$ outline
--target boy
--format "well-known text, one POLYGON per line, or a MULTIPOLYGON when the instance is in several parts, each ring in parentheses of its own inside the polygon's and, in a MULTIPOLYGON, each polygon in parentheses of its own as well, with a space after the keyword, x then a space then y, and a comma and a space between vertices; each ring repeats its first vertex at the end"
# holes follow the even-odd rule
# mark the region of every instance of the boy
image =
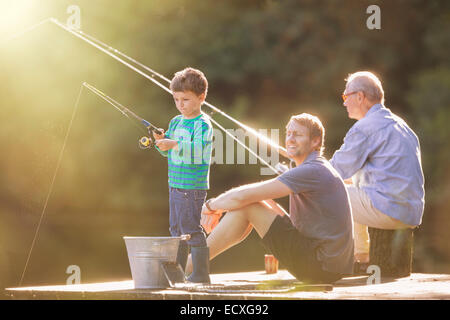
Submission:
POLYGON ((162 155, 168 157, 168 163, 170 218, 170 232, 172 236, 179 236, 183 234, 190 234, 191 238, 187 241, 181 241, 177 256, 177 262, 185 269, 190 245, 193 267, 193 273, 186 279, 190 282, 210 283, 209 270, 209 250, 206 244, 206 236, 200 224, 201 211, 209 186, 209 171, 211 159, 213 130, 210 121, 201 111, 201 106, 206 97, 208 86, 207 79, 201 71, 191 68, 187 68, 176 73, 171 82, 170 86, 176 106, 180 113, 170 121, 168 130, 160 135, 153 132, 157 149, 162 155))

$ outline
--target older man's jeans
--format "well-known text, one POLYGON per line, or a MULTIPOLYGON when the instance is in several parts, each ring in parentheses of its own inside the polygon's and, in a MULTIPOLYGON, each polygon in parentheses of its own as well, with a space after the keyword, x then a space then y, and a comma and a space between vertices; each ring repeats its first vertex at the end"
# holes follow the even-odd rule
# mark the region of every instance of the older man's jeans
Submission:
POLYGON ((172 236, 179 236, 185 234, 190 234, 191 236, 187 243, 191 246, 200 247, 206 247, 206 236, 203 229, 200 224, 201 214, 202 207, 205 201, 207 192, 206 190, 184 189, 169 187, 169 193, 170 215, 169 219, 170 225, 170 232, 172 236))

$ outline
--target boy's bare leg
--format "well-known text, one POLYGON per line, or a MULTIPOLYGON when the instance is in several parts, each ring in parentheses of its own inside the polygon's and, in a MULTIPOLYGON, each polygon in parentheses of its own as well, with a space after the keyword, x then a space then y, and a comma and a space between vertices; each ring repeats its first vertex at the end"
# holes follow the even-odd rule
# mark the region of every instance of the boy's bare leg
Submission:
MULTIPOLYGON (((210 250, 210 260, 228 249, 244 240, 249 234, 254 227, 261 238, 263 238, 269 229, 277 214, 282 214, 279 207, 275 205, 274 201, 269 200, 265 202, 252 204, 238 210, 228 212, 214 229, 207 239, 207 244, 210 250)), ((192 265, 190 257, 189 257, 186 269, 186 274, 192 273, 192 265)))

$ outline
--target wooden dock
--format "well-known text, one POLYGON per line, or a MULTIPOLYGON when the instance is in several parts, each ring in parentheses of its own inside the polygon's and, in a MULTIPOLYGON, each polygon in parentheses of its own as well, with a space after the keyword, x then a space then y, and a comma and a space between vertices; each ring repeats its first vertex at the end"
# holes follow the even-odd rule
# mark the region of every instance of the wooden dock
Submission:
POLYGON ((268 299, 285 300, 341 300, 389 300, 398 299, 407 300, 450 299, 450 274, 427 274, 415 273, 408 277, 396 279, 382 278, 379 284, 368 284, 368 276, 350 277, 342 279, 333 285, 325 284, 308 285, 299 282, 284 269, 275 274, 267 274, 263 271, 237 273, 217 274, 211 274, 212 285, 181 285, 174 288, 153 290, 143 289, 135 289, 133 280, 73 285, 63 285, 11 288, 5 289, 5 299, 20 300, 176 300, 228 300, 264 300, 268 299))

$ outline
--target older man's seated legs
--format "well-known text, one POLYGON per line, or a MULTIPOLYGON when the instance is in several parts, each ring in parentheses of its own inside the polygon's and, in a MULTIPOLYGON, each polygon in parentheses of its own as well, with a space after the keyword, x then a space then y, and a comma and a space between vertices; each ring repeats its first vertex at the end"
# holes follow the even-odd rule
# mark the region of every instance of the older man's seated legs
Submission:
POLYGON ((351 204, 354 224, 355 258, 355 261, 362 263, 369 263, 369 254, 370 242, 368 228, 369 227, 392 230, 396 229, 411 228, 415 227, 406 224, 387 215, 381 212, 374 207, 372 202, 366 193, 361 189, 353 185, 347 185, 347 188, 351 204))

